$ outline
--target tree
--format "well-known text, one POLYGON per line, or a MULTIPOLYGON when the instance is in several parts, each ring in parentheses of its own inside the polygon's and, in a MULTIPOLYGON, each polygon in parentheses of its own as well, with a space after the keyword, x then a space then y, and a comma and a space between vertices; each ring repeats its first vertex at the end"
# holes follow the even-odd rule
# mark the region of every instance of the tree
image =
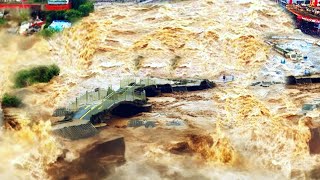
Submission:
POLYGON ((90 13, 94 11, 94 7, 93 3, 89 2, 86 3, 81 5, 80 5, 78 10, 82 13, 83 16, 88 16, 89 14, 90 13))
POLYGON ((2 105, 6 107, 19 107, 22 103, 22 102, 18 97, 5 93, 3 97, 2 98, 2 105))
POLYGON ((84 4, 87 0, 72 0, 71 3, 73 9, 77 9, 81 6, 80 5, 84 4))
POLYGON ((20 23, 25 22, 23 21, 28 21, 30 16, 30 14, 29 10, 19 10, 19 17, 18 18, 20 23))
POLYGON ((67 10, 65 14, 66 19, 71 22, 75 22, 81 18, 82 17, 82 13, 80 11, 73 9, 69 9, 71 10, 67 10))
POLYGON ((31 85, 30 78, 30 72, 27 70, 22 70, 18 72, 17 72, 15 76, 15 87, 20 88, 28 86, 30 83, 31 85))
POLYGON ((47 38, 53 37, 51 36, 55 35, 53 34, 57 32, 53 29, 51 28, 47 28, 43 30, 39 33, 44 37, 47 38))
POLYGON ((60 73, 60 69, 57 65, 53 64, 54 65, 50 65, 48 68, 48 70, 45 75, 45 80, 46 78, 47 82, 51 80, 54 76, 58 76, 60 73))
POLYGON ((0 26, 3 25, 4 25, 8 22, 6 20, 1 18, 0 21, 0 26))
POLYGON ((28 70, 22 70, 16 73, 15 80, 15 87, 20 88, 25 87, 31 85, 35 83, 40 83, 49 82, 54 76, 58 76, 60 72, 60 70, 58 66, 56 65, 52 65, 48 66, 40 66, 34 67, 28 70))

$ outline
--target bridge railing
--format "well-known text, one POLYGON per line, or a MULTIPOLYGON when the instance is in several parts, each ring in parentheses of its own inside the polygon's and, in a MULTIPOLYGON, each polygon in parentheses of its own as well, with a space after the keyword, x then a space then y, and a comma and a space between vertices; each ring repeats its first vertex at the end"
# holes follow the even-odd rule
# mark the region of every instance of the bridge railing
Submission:
POLYGON ((135 100, 146 100, 146 98, 145 91, 136 91, 137 87, 135 86, 129 86, 126 88, 122 89, 120 88, 119 90, 112 93, 105 97, 102 102, 101 102, 95 106, 91 107, 93 108, 87 112, 82 118, 85 119, 90 119, 92 115, 98 114, 100 112, 104 110, 106 110, 110 108, 114 105, 120 102, 125 101, 131 101, 131 102, 135 100))
POLYGON ((113 92, 113 91, 110 87, 107 89, 103 89, 97 88, 95 91, 89 92, 88 91, 84 94, 79 97, 76 98, 75 101, 70 104, 69 105, 67 108, 69 110, 74 111, 78 109, 78 108, 88 104, 91 104, 96 101, 99 101, 105 98, 105 97, 113 92))
POLYGON ((128 86, 125 88, 121 88, 117 91, 112 94, 111 99, 115 101, 113 102, 125 101, 142 100, 146 100, 145 91, 138 91, 136 90, 139 85, 131 85, 133 86, 128 86))
POLYGON ((120 88, 124 88, 127 86, 134 84, 138 86, 147 86, 161 84, 165 84, 180 85, 193 84, 198 85, 203 80, 191 79, 186 80, 180 79, 166 79, 154 78, 150 78, 150 77, 142 79, 137 77, 129 77, 125 78, 120 81, 120 88))
POLYGON ((146 86, 153 85, 157 84, 157 83, 156 79, 150 78, 149 77, 144 79, 131 77, 129 77, 122 79, 120 82, 120 88, 124 88, 132 84, 135 84, 137 86, 143 86, 141 85, 146 86))
MULTIPOLYGON (((101 104, 102 102, 102 106, 101 109, 106 109, 110 107, 114 104, 118 103, 122 101, 144 100, 146 100, 146 98, 145 91, 138 91, 134 90, 140 85, 135 85, 129 86, 127 85, 125 86, 116 91, 113 91, 109 88, 108 90, 104 90, 100 89, 96 91, 92 92, 87 92, 83 95, 77 98, 74 102, 70 104, 67 108, 68 111, 78 111, 79 109, 80 108, 85 106, 89 104, 101 104)), ((125 84, 131 84, 132 82, 133 81, 126 80, 121 82, 123 87, 125 84)))
POLYGON ((139 92, 135 91, 136 87, 137 86, 132 86, 127 88, 126 88, 122 90, 114 92, 105 98, 105 99, 103 102, 106 109, 107 107, 105 106, 111 106, 114 104, 118 103, 122 101, 127 101, 142 100, 146 100, 146 98, 145 91, 139 92))

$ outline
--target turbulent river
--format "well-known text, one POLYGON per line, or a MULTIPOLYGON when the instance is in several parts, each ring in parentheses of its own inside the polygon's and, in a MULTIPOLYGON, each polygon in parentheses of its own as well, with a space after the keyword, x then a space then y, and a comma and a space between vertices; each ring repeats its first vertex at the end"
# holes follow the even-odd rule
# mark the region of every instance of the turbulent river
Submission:
MULTIPOLYGON (((308 142, 311 136, 307 119, 296 114, 303 103, 319 95, 318 86, 313 86, 297 89, 286 89, 282 84, 266 88, 249 86, 257 77, 262 66, 267 63, 274 53, 264 40, 271 35, 294 35, 300 37, 308 37, 294 29, 294 23, 290 16, 275 3, 270 1, 249 0, 229 1, 199 0, 156 3, 144 5, 128 4, 106 4, 97 6, 96 11, 67 30, 47 41, 39 37, 18 37, 2 32, 0 36, 0 84, 0 94, 11 92, 22 98, 25 105, 20 109, 7 109, 8 113, 15 117, 20 123, 21 129, 2 131, 0 142, 0 178, 5 179, 35 179, 54 178, 46 171, 66 149, 70 149, 67 157, 71 162, 85 145, 116 135, 124 136, 126 144, 126 163, 112 170, 107 177, 99 177, 110 179, 142 179, 292 179, 302 179, 319 178, 320 159, 318 155, 309 155, 308 142), (153 129, 110 128, 102 131, 98 137, 74 142, 58 140, 49 133, 51 116, 54 109, 65 105, 78 95, 96 88, 119 87, 119 79, 131 76, 144 77, 149 76, 173 78, 206 78, 214 81, 219 80, 223 74, 233 75, 236 81, 226 84, 220 83, 217 88, 201 92, 169 95, 159 98, 150 98, 155 107, 152 113, 143 113, 139 118, 162 122, 168 120, 178 119, 186 122, 186 127, 175 129, 160 127, 153 129), (61 69, 61 74, 47 84, 39 84, 23 89, 14 89, 11 81, 14 72, 24 67, 56 63, 61 69), (172 154, 172 149, 178 149, 179 142, 188 142, 191 153, 176 152, 172 154)), ((81 173, 70 177, 74 179, 89 178, 81 173)))

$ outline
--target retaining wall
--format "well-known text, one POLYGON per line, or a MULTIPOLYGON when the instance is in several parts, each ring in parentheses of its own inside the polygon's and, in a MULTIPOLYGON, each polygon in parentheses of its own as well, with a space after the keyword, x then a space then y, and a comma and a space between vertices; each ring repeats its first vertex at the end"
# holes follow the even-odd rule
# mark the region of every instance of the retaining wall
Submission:
POLYGON ((286 84, 289 85, 305 84, 316 83, 320 83, 320 76, 301 76, 297 77, 293 76, 289 76, 287 77, 286 78, 286 84))

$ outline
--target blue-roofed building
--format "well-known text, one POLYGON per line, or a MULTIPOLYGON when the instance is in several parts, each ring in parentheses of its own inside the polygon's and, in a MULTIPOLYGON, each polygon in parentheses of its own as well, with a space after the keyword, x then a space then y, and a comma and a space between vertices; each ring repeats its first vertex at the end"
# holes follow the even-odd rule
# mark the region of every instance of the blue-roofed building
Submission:
POLYGON ((49 26, 48 28, 52 29, 59 32, 63 31, 65 28, 69 28, 71 27, 71 23, 67 21, 59 20, 54 20, 49 26))

